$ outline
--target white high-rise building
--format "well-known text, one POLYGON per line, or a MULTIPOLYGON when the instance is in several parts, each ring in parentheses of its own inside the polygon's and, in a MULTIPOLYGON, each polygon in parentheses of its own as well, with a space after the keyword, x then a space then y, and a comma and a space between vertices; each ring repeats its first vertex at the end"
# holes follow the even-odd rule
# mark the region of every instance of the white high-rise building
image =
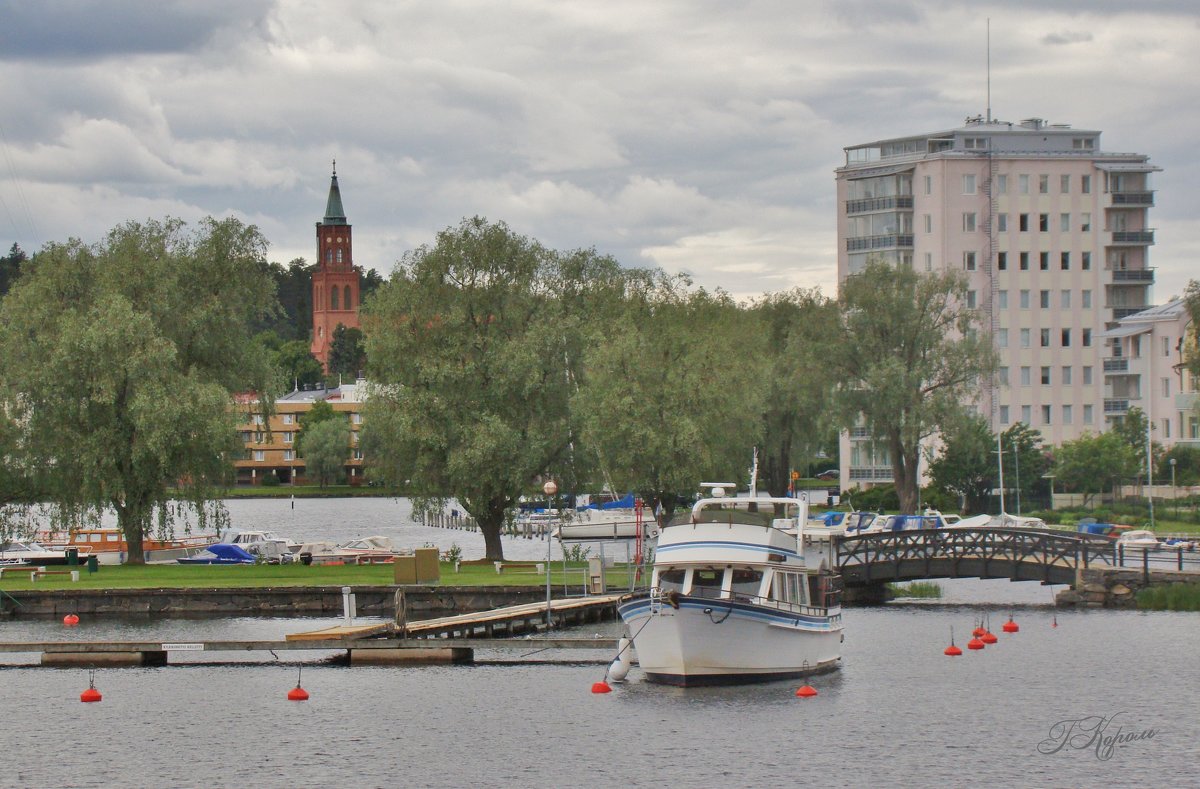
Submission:
MULTIPOLYGON (((869 259, 876 258, 922 271, 960 270, 969 278, 968 305, 980 311, 982 327, 992 333, 1000 358, 998 374, 981 388, 977 406, 999 432, 1020 421, 1038 429, 1048 443, 1057 444, 1088 431, 1098 432, 1139 402, 1126 377, 1106 376, 1105 360, 1113 349, 1101 335, 1119 320, 1148 308, 1154 273, 1149 264, 1149 248, 1155 241, 1147 216, 1155 201, 1149 175, 1158 170, 1145 155, 1102 151, 1099 131, 1074 129, 1035 118, 1013 123, 971 118, 960 128, 846 147, 846 164, 837 170, 839 280, 862 270, 869 259)), ((842 438, 841 487, 892 481, 889 457, 861 429, 842 438)))

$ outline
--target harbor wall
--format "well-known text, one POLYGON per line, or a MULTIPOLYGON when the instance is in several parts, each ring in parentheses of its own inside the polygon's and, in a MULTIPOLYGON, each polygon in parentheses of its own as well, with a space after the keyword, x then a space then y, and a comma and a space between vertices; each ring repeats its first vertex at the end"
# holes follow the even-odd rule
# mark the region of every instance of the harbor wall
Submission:
MULTIPOLYGON (((32 590, 5 592, 0 597, 0 615, 7 617, 61 616, 71 613, 80 615, 209 617, 230 616, 341 616, 343 612, 342 586, 319 587, 144 589, 85 590, 32 590)), ((409 619, 430 618, 485 610, 546 600, 544 588, 523 586, 449 587, 383 585, 379 586, 352 586, 358 615, 394 617, 397 590, 404 590, 409 619)))
POLYGON ((1062 590, 1056 595, 1055 602, 1058 607, 1119 608, 1137 608, 1136 598, 1138 591, 1144 588, 1180 583, 1200 585, 1200 572, 1133 568, 1092 568, 1078 570, 1075 588, 1062 590))

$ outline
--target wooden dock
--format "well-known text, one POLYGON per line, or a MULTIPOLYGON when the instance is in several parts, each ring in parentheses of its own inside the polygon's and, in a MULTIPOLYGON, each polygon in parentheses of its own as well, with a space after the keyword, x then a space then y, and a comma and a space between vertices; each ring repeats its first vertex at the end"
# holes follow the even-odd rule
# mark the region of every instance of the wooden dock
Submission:
MULTIPOLYGON (((351 664, 452 662, 472 663, 476 649, 537 653, 549 650, 614 650, 616 638, 554 637, 527 635, 546 628, 546 603, 537 603, 400 624, 377 623, 342 625, 290 634, 282 640, 219 640, 192 642, 91 641, 0 642, 0 653, 41 653, 41 666, 168 666, 171 653, 206 653, 204 663, 228 661, 228 653, 310 651, 344 651, 351 664), (511 638, 520 633, 528 633, 524 638, 511 638)), ((554 626, 601 620, 614 614, 620 594, 552 601, 551 620, 554 626)))

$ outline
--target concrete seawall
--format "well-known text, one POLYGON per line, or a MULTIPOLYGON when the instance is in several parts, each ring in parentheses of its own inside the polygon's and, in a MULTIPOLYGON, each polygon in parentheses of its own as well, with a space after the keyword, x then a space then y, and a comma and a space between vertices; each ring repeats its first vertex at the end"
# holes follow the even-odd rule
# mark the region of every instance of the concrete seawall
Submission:
MULTIPOLYGON (((317 587, 72 590, 31 590, 0 593, 0 617, 52 617, 70 613, 95 616, 186 616, 209 617, 232 616, 341 616, 343 609, 342 586, 317 587)), ((381 586, 352 586, 359 615, 393 617, 397 589, 405 592, 409 618, 428 618, 484 610, 545 600, 545 589, 538 587, 446 587, 385 585, 381 586)))

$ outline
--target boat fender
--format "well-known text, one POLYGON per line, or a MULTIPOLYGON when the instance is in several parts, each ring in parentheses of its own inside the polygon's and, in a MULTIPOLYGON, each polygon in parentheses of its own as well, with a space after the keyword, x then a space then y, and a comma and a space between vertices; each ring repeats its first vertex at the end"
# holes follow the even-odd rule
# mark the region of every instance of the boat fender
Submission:
POLYGON ((619 644, 618 654, 611 664, 608 671, 608 676, 613 680, 619 682, 624 681, 631 667, 631 658, 629 649, 631 642, 629 638, 620 638, 619 644))
POLYGON ((666 598, 666 602, 673 608, 677 610, 680 608, 679 596, 676 591, 672 590, 667 593, 666 598))

